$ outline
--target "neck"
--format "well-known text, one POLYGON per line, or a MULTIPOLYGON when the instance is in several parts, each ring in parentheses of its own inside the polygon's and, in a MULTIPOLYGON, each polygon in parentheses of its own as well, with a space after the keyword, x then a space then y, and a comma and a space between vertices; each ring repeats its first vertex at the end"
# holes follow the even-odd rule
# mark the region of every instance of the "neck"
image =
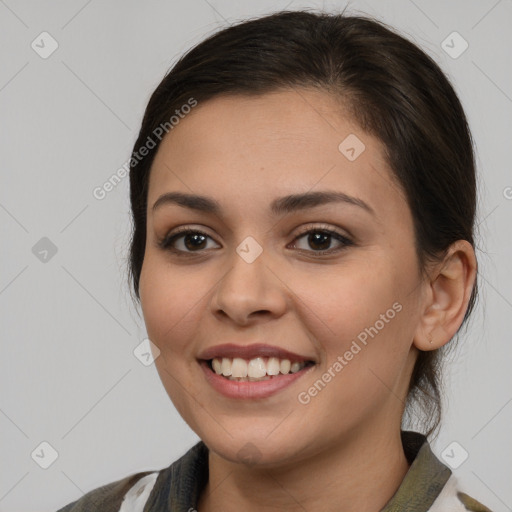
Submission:
POLYGON ((380 511, 396 492, 409 468, 403 449, 399 431, 386 432, 382 430, 371 433, 357 433, 339 449, 328 449, 312 458, 288 465, 264 469, 246 466, 225 460, 210 450, 209 455, 209 481, 200 498, 198 505, 198 512, 209 512, 218 510, 243 512, 284 510, 291 511, 317 510, 350 512, 371 511, 380 511))

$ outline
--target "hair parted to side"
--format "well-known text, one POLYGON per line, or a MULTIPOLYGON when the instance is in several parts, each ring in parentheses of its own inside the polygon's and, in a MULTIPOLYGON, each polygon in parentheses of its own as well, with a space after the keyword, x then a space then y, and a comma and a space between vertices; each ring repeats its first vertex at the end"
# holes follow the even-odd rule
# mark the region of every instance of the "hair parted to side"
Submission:
MULTIPOLYGON (((414 222, 416 251, 420 270, 424 272, 429 262, 439 261, 453 242, 462 239, 474 245, 474 224, 476 205, 476 182, 473 143, 464 111, 452 86, 437 64, 418 47, 382 23, 366 17, 303 11, 280 11, 267 16, 242 22, 215 33, 183 55, 154 91, 147 106, 138 138, 135 143, 130 164, 130 191, 133 227, 129 255, 129 279, 139 303, 139 280, 145 252, 147 195, 151 166, 160 142, 142 159, 137 152, 159 126, 169 122, 170 117, 192 98, 200 104, 219 95, 258 95, 283 89, 314 88, 325 91, 338 99, 364 131, 378 138, 384 145, 389 165, 408 202, 414 222)), ((421 413, 423 429, 428 436, 437 430, 441 417, 440 368, 444 349, 420 352, 412 374, 407 403, 408 414, 417 409, 421 413)), ((474 307, 478 289, 475 283, 464 319, 463 326, 474 307)))

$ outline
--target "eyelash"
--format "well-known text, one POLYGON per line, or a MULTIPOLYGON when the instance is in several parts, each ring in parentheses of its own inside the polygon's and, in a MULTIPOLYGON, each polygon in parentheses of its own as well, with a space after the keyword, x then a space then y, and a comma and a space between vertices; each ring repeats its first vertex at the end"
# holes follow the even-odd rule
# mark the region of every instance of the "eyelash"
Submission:
MULTIPOLYGON (((300 233, 294 238, 293 243, 307 235, 315 233, 319 233, 330 236, 342 244, 338 249, 331 249, 324 251, 318 251, 302 249, 298 249, 300 252, 314 255, 314 257, 318 257, 326 255, 331 255, 342 251, 348 247, 354 245, 354 242, 345 236, 338 232, 323 226, 317 226, 317 227, 306 229, 300 233)), ((184 251, 174 248, 172 245, 176 240, 190 234, 196 234, 203 235, 208 238, 213 238, 201 231, 192 229, 187 227, 184 227, 158 241, 158 247, 164 250, 169 251, 178 256, 183 257, 187 257, 194 254, 204 252, 204 250, 192 251, 184 251)))

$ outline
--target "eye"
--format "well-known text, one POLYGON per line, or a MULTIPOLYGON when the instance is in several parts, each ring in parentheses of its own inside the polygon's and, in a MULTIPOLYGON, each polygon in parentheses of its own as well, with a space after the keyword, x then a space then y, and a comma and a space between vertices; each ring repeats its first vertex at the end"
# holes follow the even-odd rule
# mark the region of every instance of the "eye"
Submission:
POLYGON ((184 253, 200 252, 204 249, 212 249, 208 242, 212 241, 216 247, 221 247, 208 235, 200 231, 187 228, 166 236, 166 237, 158 243, 159 247, 179 254, 184 253))
POLYGON ((305 231, 297 237, 295 239, 293 244, 294 248, 311 253, 316 256, 335 253, 340 251, 353 244, 353 242, 345 236, 338 232, 330 229, 322 228, 316 228, 305 231), (333 249, 331 246, 333 242, 338 245, 333 249), (302 247, 296 242, 303 240, 302 247))
MULTIPOLYGON (((354 244, 349 238, 336 231, 322 227, 318 227, 308 229, 297 236, 292 244, 292 248, 307 252, 315 256, 329 255, 340 251, 354 244), (332 243, 336 243, 336 247, 332 248, 332 243)), ((185 227, 168 235, 157 243, 161 249, 170 251, 179 256, 189 255, 192 253, 199 253, 206 249, 219 248, 220 246, 207 234, 201 231, 185 227)))

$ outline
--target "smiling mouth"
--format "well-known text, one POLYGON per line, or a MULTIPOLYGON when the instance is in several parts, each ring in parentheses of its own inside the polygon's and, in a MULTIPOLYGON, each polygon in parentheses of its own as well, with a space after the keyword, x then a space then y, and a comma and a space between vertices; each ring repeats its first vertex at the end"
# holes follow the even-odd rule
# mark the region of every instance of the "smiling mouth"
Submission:
POLYGON ((296 361, 274 357, 258 357, 250 359, 222 357, 224 358, 214 358, 206 361, 209 367, 213 372, 227 380, 242 382, 257 382, 275 379, 285 375, 296 373, 315 364, 313 361, 296 361))

